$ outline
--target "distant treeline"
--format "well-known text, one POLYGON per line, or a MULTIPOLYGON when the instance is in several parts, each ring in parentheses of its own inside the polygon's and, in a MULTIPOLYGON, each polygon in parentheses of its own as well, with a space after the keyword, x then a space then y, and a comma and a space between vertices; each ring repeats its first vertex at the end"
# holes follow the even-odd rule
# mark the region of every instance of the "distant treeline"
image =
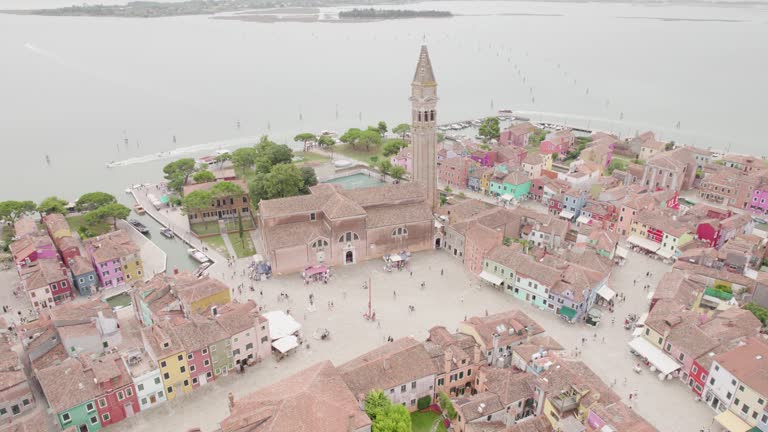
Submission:
POLYGON ((348 11, 342 11, 338 14, 340 19, 391 19, 406 18, 429 17, 451 17, 452 13, 448 11, 428 10, 390 10, 369 8, 367 9, 358 9, 356 8, 348 11))

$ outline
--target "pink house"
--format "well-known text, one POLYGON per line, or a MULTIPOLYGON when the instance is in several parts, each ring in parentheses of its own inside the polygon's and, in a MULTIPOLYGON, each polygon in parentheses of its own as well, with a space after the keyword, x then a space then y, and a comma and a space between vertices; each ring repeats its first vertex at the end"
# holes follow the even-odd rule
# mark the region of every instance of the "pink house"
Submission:
POLYGON ((545 154, 557 154, 564 157, 575 143, 575 137, 571 130, 567 129, 558 131, 549 133, 541 143, 540 148, 540 153, 545 154))
POLYGON ((140 268, 139 249, 123 231, 113 231, 87 240, 85 245, 103 288, 112 288, 122 284, 132 282, 130 272, 124 270, 140 268))
POLYGON ((497 158, 497 152, 495 151, 478 150, 473 152, 470 156, 471 159, 484 167, 492 167, 495 165, 497 158))
POLYGON ((457 158, 445 159, 439 168, 439 180, 443 183, 458 188, 466 188, 468 183, 468 174, 470 165, 475 162, 470 159, 461 157, 455 157, 457 158))
POLYGON ((196 388, 209 382, 214 380, 213 365, 210 350, 212 346, 217 346, 218 342, 222 341, 229 340, 229 336, 223 327, 213 320, 198 321, 186 320, 181 323, 174 325, 174 331, 184 347, 187 354, 187 361, 192 387, 196 388))
POLYGON ((21 269, 25 268, 30 264, 42 259, 58 259, 58 254, 53 242, 48 235, 30 235, 23 238, 12 243, 9 247, 16 265, 21 269))
POLYGON ((393 166, 396 165, 401 166, 405 168, 407 172, 412 173, 412 164, 413 158, 412 154, 411 147, 402 147, 396 156, 395 154, 390 160, 393 166))
POLYGON ((751 199, 750 204, 750 208, 754 211, 759 212, 764 214, 768 212, 768 189, 764 186, 760 186, 754 190, 751 199))
POLYGON ((500 133, 499 141, 499 145, 504 146, 510 146, 523 147, 527 146, 531 135, 536 129, 533 125, 527 122, 519 124, 505 130, 500 133))
POLYGON ((468 228, 465 236, 464 257, 464 265, 466 269, 475 274, 479 274, 483 269, 483 261, 489 251, 497 246, 501 246, 503 242, 503 231, 490 228, 476 222, 472 222, 472 225, 468 228))

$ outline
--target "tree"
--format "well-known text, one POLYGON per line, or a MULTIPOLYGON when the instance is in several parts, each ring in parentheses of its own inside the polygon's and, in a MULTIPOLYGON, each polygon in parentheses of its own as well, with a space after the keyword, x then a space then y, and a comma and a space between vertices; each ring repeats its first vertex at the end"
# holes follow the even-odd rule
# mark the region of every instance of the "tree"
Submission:
POLYGON ((373 421, 377 420, 378 415, 385 411, 391 404, 390 400, 385 396, 382 390, 372 390, 365 396, 365 411, 369 418, 373 421))
POLYGON ((305 194, 309 194, 309 188, 318 184, 318 180, 314 169, 310 167, 303 167, 299 169, 303 183, 303 187, 301 192, 305 194))
POLYGON ((479 135, 483 137, 485 141, 492 139, 498 139, 500 135, 500 126, 498 117, 489 117, 484 120, 479 129, 479 135))
POLYGON ((445 392, 440 392, 439 397, 439 406, 450 419, 455 419, 457 414, 452 402, 448 396, 445 392))
POLYGON ((13 223, 24 214, 35 211, 37 207, 33 201, 5 201, 0 203, 0 219, 8 222, 13 223))
POLYGON ((118 219, 126 219, 130 214, 130 209, 122 204, 116 203, 110 203, 91 211, 85 215, 85 220, 88 225, 95 225, 109 218, 111 218, 113 222, 113 228, 116 228, 116 223, 118 219))
POLYGON ((403 166, 399 165, 395 165, 391 167, 390 173, 391 177, 398 181, 403 179, 406 172, 406 170, 403 166))
POLYGON ((307 152, 307 143, 317 141, 317 137, 314 134, 310 133, 303 133, 299 134, 294 137, 294 141, 299 142, 299 141, 303 142, 303 150, 307 152))
POLYGON ((350 128, 340 137, 340 141, 351 146, 352 148, 356 148, 357 142, 362 132, 359 128, 350 128))
POLYGON ((622 171, 626 170, 626 164, 623 160, 619 159, 613 159, 609 165, 608 170, 608 172, 612 174, 614 170, 618 170, 622 171))
POLYGON ((389 173, 392 168, 392 165, 390 161, 386 159, 379 161, 378 166, 378 168, 382 175, 382 181, 385 181, 384 180, 389 173))
POLYGON ((76 210, 81 211, 87 211, 94 210, 105 205, 117 202, 115 196, 104 192, 91 192, 83 195, 76 201, 75 206, 76 210))
POLYGON ((226 152, 224 153, 218 154, 215 158, 215 162, 218 163, 220 169, 222 167, 225 162, 231 160, 231 156, 232 156, 230 152, 226 152))
POLYGON ((370 129, 361 132, 358 137, 357 142, 358 146, 364 147, 365 151, 370 151, 370 146, 377 147, 381 144, 382 140, 381 135, 377 131, 372 129, 370 129))
POLYGON ((50 197, 46 198, 37 206, 37 211, 42 215, 44 214, 65 213, 68 202, 55 196, 50 197))
POLYGON ((383 154, 386 156, 392 156, 396 154, 403 148, 408 146, 407 142, 401 139, 391 139, 387 140, 383 147, 383 154))
POLYGON ((372 166, 376 166, 378 163, 379 157, 375 155, 370 157, 369 156, 370 165, 372 166))
POLYGON ((389 130, 385 121, 379 121, 376 128, 380 135, 381 136, 383 137, 386 133, 389 130))
POLYGON ((202 170, 204 171, 199 171, 193 174, 192 178, 195 183, 203 183, 212 182, 216 180, 216 176, 211 172, 207 170, 202 170))
POLYGON ((507 236, 504 236, 503 239, 503 245, 506 246, 510 246, 510 245, 512 241, 511 237, 507 236))
POLYGON ((168 187, 176 192, 180 192, 188 180, 190 175, 195 171, 195 161, 191 158, 183 158, 167 164, 163 169, 165 179, 168 181, 168 187))
POLYGON ((265 189, 269 199, 287 197, 299 195, 303 188, 303 182, 301 173, 295 165, 291 164, 281 164, 273 167, 269 174, 265 179, 265 189))
POLYGON ((412 432, 412 424, 410 414, 406 408, 400 404, 395 404, 388 407, 378 415, 376 421, 372 423, 372 432, 412 432))
POLYGON ((332 148, 336 143, 336 142, 333 137, 332 137, 328 135, 321 135, 318 139, 318 145, 323 148, 332 148))
POLYGON ((673 141, 671 141, 665 144, 665 151, 669 151, 675 148, 675 142, 673 141))
POLYGON ((242 147, 244 148, 239 148, 232 152, 231 160, 236 169, 244 172, 252 170, 256 162, 258 155, 257 150, 252 147, 242 147))
MULTIPOLYGON (((213 198, 211 192, 206 190, 196 190, 189 193, 182 198, 182 210, 184 214, 189 215, 211 207, 213 198)), ((204 222, 207 228, 207 223, 204 218, 204 222)))
POLYGON ((405 123, 401 123, 394 127, 392 130, 393 133, 400 135, 403 140, 404 140, 406 136, 410 131, 410 125, 405 123))
POLYGON ((275 165, 292 163, 293 157, 293 151, 286 145, 279 145, 270 140, 267 136, 264 136, 256 146, 256 158, 255 163, 257 172, 264 173, 269 173, 275 165))
POLYGON ((234 183, 226 181, 222 181, 215 184, 210 188, 210 193, 212 198, 216 198, 236 196, 240 195, 244 193, 240 186, 234 183))

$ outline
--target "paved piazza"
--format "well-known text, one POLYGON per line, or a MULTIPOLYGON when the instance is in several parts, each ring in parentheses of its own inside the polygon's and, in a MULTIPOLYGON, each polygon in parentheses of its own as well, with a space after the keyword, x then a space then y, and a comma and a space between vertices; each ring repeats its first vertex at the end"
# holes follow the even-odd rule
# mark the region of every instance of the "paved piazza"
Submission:
MULTIPOLYGON (((616 324, 611 326, 611 317, 607 313, 598 329, 565 323, 553 314, 523 304, 468 274, 458 262, 441 250, 415 254, 412 260, 413 277, 408 271, 387 273, 379 260, 348 267, 334 268, 334 277, 327 285, 319 284, 304 285, 299 275, 289 275, 254 284, 255 292, 250 292, 248 281, 241 296, 235 288, 236 297, 253 299, 267 310, 290 309, 291 314, 304 325, 303 332, 311 347, 302 346, 289 357, 278 363, 271 359, 246 371, 244 375, 234 373, 182 397, 112 426, 109 430, 138 432, 145 431, 183 431, 196 426, 210 432, 217 427, 217 422, 227 415, 227 393, 231 391, 238 397, 285 377, 319 361, 329 359, 337 365, 380 345, 390 336, 397 338, 411 335, 420 340, 425 339, 430 326, 443 325, 453 332, 464 317, 519 308, 528 313, 562 344, 571 356, 577 346, 582 350, 581 359, 610 385, 615 381, 614 388, 629 405, 628 394, 638 390, 638 399, 630 405, 663 432, 697 432, 712 426, 712 412, 679 381, 660 382, 647 368, 638 375, 631 370, 636 361, 628 351, 629 332, 623 328, 623 319, 630 312, 640 313, 647 310, 649 292, 643 290, 642 286, 649 283, 654 286, 669 267, 657 261, 632 253, 626 265, 615 268, 608 286, 627 296, 627 302, 618 304, 615 312, 616 324), (368 291, 361 287, 369 276, 373 282, 373 306, 379 322, 367 322, 362 315, 367 310, 368 291), (312 338, 313 330, 324 327, 331 331, 331 341, 321 342, 312 338), (314 294, 316 311, 308 311, 310 293, 314 294), (288 293, 290 301, 277 302, 280 292, 288 293), (581 346, 581 338, 589 339, 585 346, 581 346), (647 270, 653 274, 651 278, 644 277, 647 270), (408 305, 415 306, 415 312, 409 312, 408 305), (328 307, 329 300, 335 305, 332 311, 328 307), (633 279, 638 279, 637 288, 633 287, 633 279), (419 288, 422 281, 426 282, 425 289, 419 288)), ((244 281, 229 269, 224 282, 235 287, 244 281)), ((241 260, 236 271, 241 272, 248 260, 241 260)), ((210 276, 221 278, 221 273, 210 276)))

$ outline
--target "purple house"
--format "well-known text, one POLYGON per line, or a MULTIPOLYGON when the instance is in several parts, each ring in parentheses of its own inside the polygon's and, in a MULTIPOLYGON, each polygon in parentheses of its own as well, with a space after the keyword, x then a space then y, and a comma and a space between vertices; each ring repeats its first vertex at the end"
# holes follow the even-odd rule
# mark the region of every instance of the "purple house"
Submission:
POLYGON ((37 235, 29 235, 11 243, 9 247, 16 265, 20 268, 24 268, 40 259, 58 259, 58 253, 51 238, 46 234, 41 234, 37 235))
POLYGON ((768 185, 761 185, 754 190, 751 198, 750 207, 753 211, 758 212, 765 214, 768 213, 768 185))
POLYGON ((497 154, 496 151, 476 150, 469 156, 473 161, 477 162, 484 167, 492 167, 495 165, 497 158, 496 159, 497 154))

